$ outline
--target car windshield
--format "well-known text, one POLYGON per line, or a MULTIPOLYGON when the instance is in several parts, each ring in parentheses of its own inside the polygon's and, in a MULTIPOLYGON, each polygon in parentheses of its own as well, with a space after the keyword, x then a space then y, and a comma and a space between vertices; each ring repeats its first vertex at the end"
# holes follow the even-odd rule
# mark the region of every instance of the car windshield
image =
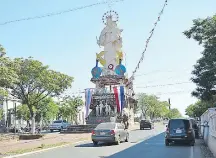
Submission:
POLYGON ((117 124, 114 123, 103 123, 99 124, 96 128, 97 129, 115 129, 115 125, 117 124))
POLYGON ((188 129, 190 126, 189 120, 177 119, 175 120, 170 120, 169 123, 169 128, 172 129, 178 129, 176 128, 184 129, 188 129))
POLYGON ((58 121, 53 121, 53 123, 62 123, 62 121, 60 120, 56 120, 58 121))
POLYGON ((151 121, 148 120, 141 120, 141 123, 146 123, 147 121, 147 123, 151 121))

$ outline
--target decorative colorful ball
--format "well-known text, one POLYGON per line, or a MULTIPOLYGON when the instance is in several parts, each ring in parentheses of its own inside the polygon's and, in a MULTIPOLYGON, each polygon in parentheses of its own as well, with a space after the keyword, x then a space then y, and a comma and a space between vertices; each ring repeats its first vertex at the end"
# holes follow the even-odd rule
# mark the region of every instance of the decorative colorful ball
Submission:
POLYGON ((126 71, 126 69, 124 65, 120 64, 121 65, 117 65, 115 69, 115 73, 118 75, 123 76, 126 71))
POLYGON ((109 64, 108 67, 108 69, 113 70, 114 66, 113 64, 109 64))
POLYGON ((91 72, 94 79, 95 78, 99 78, 102 72, 102 69, 99 67, 94 67, 91 72))

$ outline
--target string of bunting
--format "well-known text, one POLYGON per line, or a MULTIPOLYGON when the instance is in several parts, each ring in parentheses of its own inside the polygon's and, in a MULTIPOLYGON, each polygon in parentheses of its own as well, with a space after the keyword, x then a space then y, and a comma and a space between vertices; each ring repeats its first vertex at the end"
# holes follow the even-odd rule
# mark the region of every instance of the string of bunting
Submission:
POLYGON ((146 41, 145 47, 143 52, 142 53, 141 57, 135 69, 132 73, 132 76, 130 77, 128 82, 132 82, 134 80, 134 76, 138 69, 139 69, 141 62, 143 62, 144 57, 146 50, 147 52, 148 45, 153 35, 158 23, 159 22, 164 11, 167 4, 168 4, 168 0, 165 0, 165 2, 163 6, 161 11, 160 12, 158 17, 155 23, 154 22, 154 26, 150 32, 150 34, 146 41))

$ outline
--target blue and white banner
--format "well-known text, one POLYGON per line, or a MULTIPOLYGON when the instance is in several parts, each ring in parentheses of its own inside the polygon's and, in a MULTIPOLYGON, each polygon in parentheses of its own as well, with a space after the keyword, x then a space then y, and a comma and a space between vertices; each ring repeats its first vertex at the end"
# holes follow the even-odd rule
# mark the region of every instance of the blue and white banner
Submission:
POLYGON ((121 87, 115 87, 113 88, 116 102, 117 108, 117 112, 120 112, 118 113, 122 112, 122 111, 124 107, 125 101, 124 103, 125 98, 124 93, 124 86, 119 86, 121 87))
POLYGON ((85 89, 85 107, 86 109, 85 118, 87 118, 89 114, 89 111, 92 98, 92 89, 88 88, 89 89, 85 89))
POLYGON ((121 112, 123 110, 124 106, 124 102, 125 98, 124 95, 124 86, 120 86, 120 97, 121 101, 120 99, 121 105, 120 103, 121 107, 121 112))

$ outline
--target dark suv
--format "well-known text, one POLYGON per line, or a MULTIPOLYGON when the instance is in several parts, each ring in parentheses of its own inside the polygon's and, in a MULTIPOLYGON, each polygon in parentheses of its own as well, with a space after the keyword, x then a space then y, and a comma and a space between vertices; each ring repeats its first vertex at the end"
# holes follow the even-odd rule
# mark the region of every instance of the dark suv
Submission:
POLYGON ((149 120, 141 120, 140 125, 140 130, 147 128, 151 129, 154 128, 154 124, 149 120))
POLYGON ((192 146, 194 146, 195 142, 195 133, 193 128, 192 123, 190 120, 186 119, 171 119, 168 124, 167 127, 167 129, 165 135, 165 145, 167 146, 172 142, 182 142, 190 144, 192 146))

